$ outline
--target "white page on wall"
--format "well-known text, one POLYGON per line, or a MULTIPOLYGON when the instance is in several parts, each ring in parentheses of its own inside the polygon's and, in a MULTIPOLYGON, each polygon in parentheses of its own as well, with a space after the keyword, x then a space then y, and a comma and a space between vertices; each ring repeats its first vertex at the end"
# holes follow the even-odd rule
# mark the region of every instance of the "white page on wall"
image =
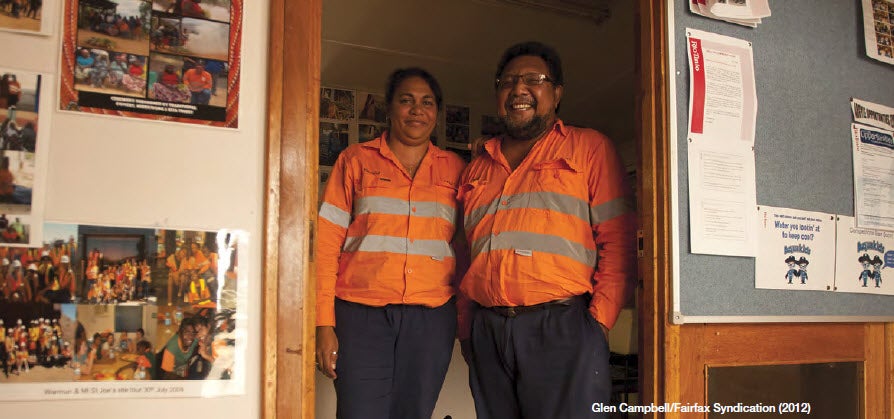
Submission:
POLYGON ((853 217, 837 216, 836 266, 835 289, 840 292, 847 292, 894 295, 894 281, 889 277, 894 267, 894 232, 888 231, 857 228, 853 217))
POLYGON ((889 230, 894 230, 894 132, 879 129, 859 124, 852 124, 852 137, 854 168, 854 188, 856 223, 860 228, 871 228, 889 230))
POLYGON ((891 131, 894 130, 894 108, 862 100, 856 98, 852 98, 851 103, 852 111, 855 122, 864 124, 891 131))
POLYGON ((713 141, 754 143, 757 103, 754 75, 753 52, 749 42, 742 40, 687 28, 687 52, 689 60, 690 78, 688 135, 690 139, 706 138, 713 141))
POLYGON ((691 253, 737 256, 755 256, 756 220, 754 209, 756 204, 754 153, 751 145, 740 143, 722 143, 701 140, 690 142, 688 150, 690 215, 690 249, 691 253))
POLYGON ((759 239, 757 256, 755 260, 755 287, 766 289, 803 290, 831 290, 834 284, 835 258, 835 231, 836 225, 832 214, 766 206, 760 206, 757 212, 759 239))

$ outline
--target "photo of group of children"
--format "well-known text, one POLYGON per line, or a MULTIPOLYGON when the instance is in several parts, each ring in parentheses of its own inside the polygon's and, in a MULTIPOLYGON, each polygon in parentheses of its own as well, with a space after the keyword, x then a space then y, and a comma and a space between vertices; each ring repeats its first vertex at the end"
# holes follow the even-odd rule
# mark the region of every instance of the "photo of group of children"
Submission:
POLYGON ((238 266, 237 261, 239 243, 244 233, 146 229, 62 224, 46 224, 44 228, 44 242, 40 248, 0 247, 0 324, 4 324, 0 354, 3 369, 0 383, 100 380, 230 379, 235 361, 238 266))
MULTIPOLYGON (((63 52, 70 51, 71 56, 64 57, 70 64, 73 89, 62 89, 63 99, 59 105, 65 109, 87 111, 92 108, 109 109, 134 113, 175 116, 207 121, 224 121, 228 112, 229 78, 231 71, 231 51, 238 56, 238 48, 232 48, 231 20, 234 3, 239 4, 240 0, 78 0, 75 15, 66 20, 67 25, 76 25, 75 39, 69 40, 71 49, 63 48, 63 52), (121 100, 121 96, 139 98, 144 100, 121 100), (196 105, 185 109, 176 104, 196 105)), ((68 77, 68 68, 62 71, 68 77)))

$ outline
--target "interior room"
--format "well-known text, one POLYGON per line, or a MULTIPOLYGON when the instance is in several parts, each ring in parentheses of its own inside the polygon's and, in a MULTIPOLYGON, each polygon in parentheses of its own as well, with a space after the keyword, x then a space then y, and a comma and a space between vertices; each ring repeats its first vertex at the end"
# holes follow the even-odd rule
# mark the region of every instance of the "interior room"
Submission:
MULTIPOLYGON (((448 2, 324 0, 322 4, 321 88, 355 91, 356 109, 359 114, 365 92, 384 95, 387 75, 397 68, 419 66, 431 72, 441 85, 446 106, 468 107, 469 138, 482 136, 482 117, 496 115, 493 82, 497 62, 504 49, 517 42, 536 40, 552 45, 561 55, 566 84, 559 117, 567 124, 597 129, 613 139, 634 185, 636 162, 634 135, 635 121, 635 61, 634 2, 609 0, 572 1, 486 0, 460 0, 448 2)), ((440 419, 448 415, 457 418, 474 417, 474 408, 467 382, 467 368, 456 343, 449 371, 433 416, 440 419)), ((610 349, 619 355, 636 354, 636 315, 632 300, 610 333, 610 349)), ((331 381, 318 372, 316 379, 316 418, 335 417, 335 394, 331 381)), ((617 357, 619 379, 627 372, 634 378, 618 381, 618 396, 625 392, 636 393, 635 355, 617 357)), ((463 153, 465 146, 447 131, 451 123, 442 112, 436 131, 436 145, 463 153)), ((360 136, 356 114, 354 119, 340 118, 348 122, 349 143, 357 143, 360 136)), ((321 174, 328 173, 321 144, 321 174)), ((325 127, 321 127, 320 139, 323 144, 325 127)), ((327 91, 320 96, 327 101, 327 91)))

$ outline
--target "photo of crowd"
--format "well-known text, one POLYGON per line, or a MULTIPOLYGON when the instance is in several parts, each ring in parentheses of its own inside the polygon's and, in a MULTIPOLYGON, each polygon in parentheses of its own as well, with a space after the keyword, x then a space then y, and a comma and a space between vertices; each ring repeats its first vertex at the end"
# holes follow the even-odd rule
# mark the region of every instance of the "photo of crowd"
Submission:
POLYGON ((117 53, 95 48, 91 49, 80 47, 76 50, 74 81, 77 90, 138 97, 145 97, 146 87, 146 57, 123 53, 117 53))
POLYGON ((871 37, 867 36, 867 52, 870 56, 874 55, 872 50, 874 49, 878 57, 886 59, 889 63, 894 57, 894 2, 887 0, 871 0, 872 8, 872 15, 875 39, 874 45, 869 44, 871 37))
POLYGON ((78 5, 77 30, 77 45, 83 48, 92 48, 144 56, 148 56, 148 45, 147 41, 151 4, 145 0, 79 0, 78 5))
POLYGON ((0 350, 3 372, 0 382, 45 382, 99 380, 178 380, 231 379, 235 362, 238 265, 238 250, 241 233, 146 229, 60 224, 46 224, 43 245, 37 248, 0 247, 0 325, 4 325, 0 350))
POLYGON ((0 29, 37 32, 41 30, 42 10, 42 4, 43 0, 0 0, 0 29))

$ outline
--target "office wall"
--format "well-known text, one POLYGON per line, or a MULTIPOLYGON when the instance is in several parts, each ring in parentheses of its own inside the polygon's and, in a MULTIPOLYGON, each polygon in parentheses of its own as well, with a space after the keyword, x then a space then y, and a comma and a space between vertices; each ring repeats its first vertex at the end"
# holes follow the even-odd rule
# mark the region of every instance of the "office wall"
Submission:
POLYGON ((232 130, 131 119, 59 112, 57 101, 61 1, 44 0, 44 8, 56 8, 53 36, 41 37, 0 32, 4 67, 40 72, 51 75, 52 101, 41 105, 47 117, 42 116, 40 128, 49 127, 45 220, 56 222, 190 230, 243 229, 250 233, 248 247, 241 243, 240 271, 248 270, 247 359, 245 395, 220 398, 136 399, 18 402, 4 403, 3 411, 8 416, 84 418, 120 416, 132 418, 172 418, 201 417, 256 418, 260 413, 260 308, 263 199, 268 4, 264 1, 245 0, 244 7, 239 129, 232 130))

